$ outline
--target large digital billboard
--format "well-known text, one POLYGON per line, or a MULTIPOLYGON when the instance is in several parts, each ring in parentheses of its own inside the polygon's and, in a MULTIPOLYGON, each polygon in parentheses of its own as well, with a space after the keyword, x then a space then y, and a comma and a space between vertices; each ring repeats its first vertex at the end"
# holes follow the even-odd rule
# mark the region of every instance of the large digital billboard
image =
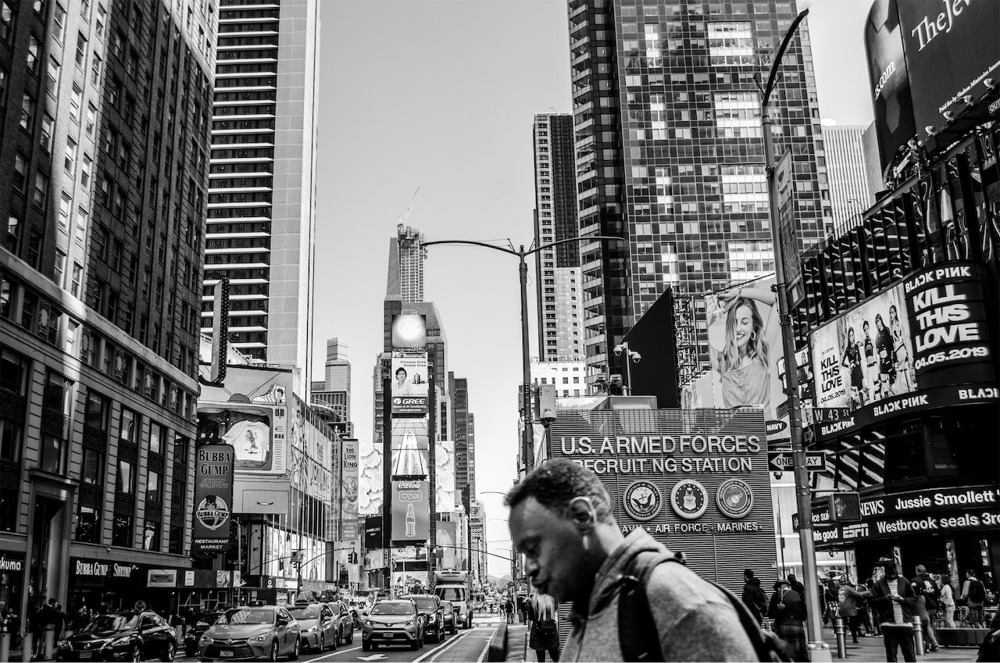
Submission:
POLYGON ((342 439, 341 468, 341 530, 339 534, 340 541, 348 541, 358 539, 359 468, 358 449, 358 439, 342 439))
POLYGON ((419 314, 397 314, 392 317, 391 328, 391 348, 396 349, 422 349, 426 347, 427 337, 426 316, 419 314))
POLYGON ((736 407, 759 407, 763 410, 769 440, 773 442, 788 438, 788 409, 783 384, 784 366, 778 311, 772 286, 776 280, 769 276, 705 295, 711 369, 685 388, 684 407, 729 409, 736 407))
POLYGON ((995 401, 997 397, 992 369, 979 271, 973 264, 958 264, 926 268, 870 298, 811 334, 815 405, 839 415, 818 425, 820 438, 835 435, 905 411, 953 405, 963 402, 995 401), (993 388, 984 391, 959 387, 981 383, 993 388))
POLYGON ((410 543, 426 541, 429 537, 430 507, 430 482, 425 480, 407 481, 399 481, 393 480, 391 484, 392 494, 391 504, 392 514, 392 539, 394 543, 406 542, 410 543))
POLYGON ((412 477, 429 475, 429 446, 428 423, 427 418, 392 418, 390 472, 393 477, 399 476, 412 477))
POLYGON ((401 351, 393 351, 391 361, 391 390, 392 416, 405 415, 424 416, 428 411, 428 361, 426 352, 409 353, 401 351))
POLYGON ((916 134, 908 71, 903 48, 903 27, 900 22, 895 0, 876 0, 871 7, 865 27, 864 38, 868 59, 869 87, 874 113, 874 123, 879 146, 880 172, 884 170, 892 161, 898 149, 916 134))
POLYGON ((230 548, 230 527, 232 511, 233 482, 235 453, 233 447, 227 444, 204 444, 196 448, 195 475, 195 490, 192 547, 192 554, 213 556, 230 548))
POLYGON ((456 503, 456 470, 455 445, 453 440, 438 440, 435 444, 436 505, 439 512, 447 512, 452 510, 456 503))
POLYGON ((739 587, 746 560, 753 560, 763 585, 773 582, 777 562, 764 420, 760 410, 629 410, 609 411, 560 409, 551 427, 552 458, 567 458, 594 471, 608 492, 615 518, 624 533, 641 526, 660 542, 687 555, 688 565, 700 574, 735 590, 739 587))

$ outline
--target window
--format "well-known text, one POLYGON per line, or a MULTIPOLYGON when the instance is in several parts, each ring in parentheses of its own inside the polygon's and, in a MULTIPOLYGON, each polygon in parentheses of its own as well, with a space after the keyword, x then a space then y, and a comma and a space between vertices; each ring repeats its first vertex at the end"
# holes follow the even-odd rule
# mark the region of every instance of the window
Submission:
POLYGON ((150 427, 149 446, 149 452, 163 455, 164 443, 165 434, 162 426, 153 422, 150 427))
POLYGON ((40 171, 37 171, 35 178, 35 184, 33 196, 33 204, 39 209, 44 210, 46 204, 49 185, 49 177, 40 171))
POLYGON ((75 56, 77 65, 82 67, 85 62, 88 41, 84 33, 81 30, 78 34, 78 38, 76 50, 76 56, 75 56))
POLYGON ((115 491, 119 493, 131 494, 134 490, 135 485, 134 466, 132 462, 119 458, 117 464, 117 470, 115 482, 115 491))
POLYGON ((144 525, 143 534, 143 541, 142 546, 143 550, 156 551, 160 550, 160 526, 158 522, 151 520, 146 520, 144 525))
POLYGON ((89 391, 86 398, 85 407, 85 425, 104 431, 108 429, 108 416, 110 408, 110 404, 109 399, 94 391, 89 391))
POLYGON ((72 389, 72 382, 65 378, 51 371, 47 373, 46 382, 43 395, 43 408, 68 416, 68 407, 72 389))
POLYGON ((39 140, 39 145, 45 152, 49 152, 51 148, 52 138, 52 134, 54 123, 54 118, 47 113, 43 113, 43 120, 39 140))
POLYGON ((81 502, 78 506, 75 522, 75 539, 78 541, 92 543, 99 543, 100 523, 99 511, 93 507, 83 505, 81 502))
POLYGON ((152 502, 158 504, 162 503, 162 477, 160 473, 156 471, 151 470, 147 472, 146 503, 152 502))
POLYGON ((50 57, 46 82, 46 91, 50 96, 57 97, 58 93, 58 84, 61 65, 58 60, 51 56, 50 57))
POLYGON ((34 35, 30 35, 29 40, 26 64, 28 71, 32 73, 37 73, 38 63, 38 58, 40 49, 40 45, 37 39, 34 35))
POLYGON ((81 464, 81 482, 86 485, 98 487, 102 486, 103 482, 104 466, 104 454, 99 451, 84 447, 81 464))
POLYGON ((28 165, 26 157, 19 152, 15 156, 15 168, 13 173, 12 182, 14 189, 23 193, 26 186, 28 165))
POLYGON ((60 287, 63 287, 63 283, 67 259, 67 254, 60 249, 56 248, 56 258, 54 268, 54 283, 60 287))
POLYGON ((9 42, 12 32, 14 17, 14 10, 9 0, 3 0, 0 3, 0 40, 9 42))
POLYGON ((60 44, 63 42, 65 34, 66 12, 60 3, 56 3, 54 11, 54 24, 53 35, 60 44))
POLYGON ((189 445, 189 440, 187 437, 180 435, 176 435, 173 445, 174 455, 173 459, 175 463, 187 465, 189 453, 188 451, 189 445))
POLYGON ((19 488, 0 488, 0 531, 11 532, 15 531, 18 516, 19 488))
POLYGON ((0 460, 16 463, 19 462, 23 443, 23 430, 22 426, 15 422, 10 420, 0 418, 0 460))
POLYGON ((81 176, 81 184, 86 187, 90 181, 93 164, 93 159, 89 155, 85 153, 83 159, 83 166, 81 176))
POLYGON ((27 381, 29 365, 28 359, 9 349, 3 347, 0 351, 0 389, 21 396, 27 396, 27 381))
POLYGON ((73 83, 69 107, 70 113, 70 119, 75 123, 79 123, 80 119, 82 101, 83 91, 76 83, 73 83))
POLYGON ((67 142, 66 153, 64 157, 64 168, 66 173, 71 177, 75 177, 76 167, 76 163, 78 155, 78 143, 72 138, 67 136, 67 142))
POLYGON ((21 128, 30 133, 33 127, 33 122, 36 109, 36 102, 29 94, 25 93, 22 98, 22 102, 20 124, 21 128))
POLYGON ((64 464, 65 450, 65 442, 62 438, 49 434, 43 433, 41 441, 41 450, 40 467, 43 471, 55 474, 63 474, 65 470, 64 464))
MULTIPOLYGON (((87 135, 93 135, 96 124, 96 118, 97 110, 96 106, 89 102, 86 117, 85 127, 87 135)), ((99 59, 95 58, 95 62, 99 59)))
POLYGON ((112 545, 120 547, 132 547, 133 543, 133 516, 115 515, 112 525, 112 545))
POLYGON ((92 61, 91 74, 91 79, 93 84, 97 85, 99 82, 102 66, 102 59, 96 52, 92 61))
POLYGON ((79 263, 74 263, 73 268, 71 287, 71 294, 74 296, 79 297, 82 279, 82 267, 79 263))
POLYGON ((120 428, 119 437, 121 441, 132 443, 136 443, 140 419, 138 415, 130 410, 123 408, 121 412, 120 421, 120 428))

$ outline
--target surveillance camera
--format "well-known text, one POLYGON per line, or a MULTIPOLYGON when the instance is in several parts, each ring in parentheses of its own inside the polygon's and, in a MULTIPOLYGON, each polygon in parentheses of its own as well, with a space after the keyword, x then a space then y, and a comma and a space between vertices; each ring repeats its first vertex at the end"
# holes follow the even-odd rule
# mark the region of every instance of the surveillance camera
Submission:
POLYGON ((641 355, 637 352, 631 352, 630 355, 633 362, 634 363, 638 364, 641 360, 641 355))
POLYGON ((614 353, 616 357, 621 355, 623 350, 623 349, 622 345, 616 345, 613 350, 614 353))

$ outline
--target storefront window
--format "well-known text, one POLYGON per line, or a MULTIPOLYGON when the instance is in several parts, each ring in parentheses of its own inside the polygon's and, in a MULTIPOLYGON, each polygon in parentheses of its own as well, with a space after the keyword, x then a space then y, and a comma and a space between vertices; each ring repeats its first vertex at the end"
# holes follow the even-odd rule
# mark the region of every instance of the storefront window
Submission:
POLYGON ((118 459, 118 470, 116 476, 115 488, 116 492, 130 494, 134 491, 134 467, 132 463, 122 459, 118 459))
POLYGON ((133 516, 115 515, 112 526, 112 545, 120 547, 132 547, 133 543, 133 516))
POLYGON ((85 484, 100 487, 103 483, 104 454, 93 449, 87 448, 83 449, 81 468, 81 481, 85 484))
POLYGON ((75 540, 90 543, 99 543, 100 523, 99 510, 93 507, 81 505, 78 506, 75 522, 75 540))

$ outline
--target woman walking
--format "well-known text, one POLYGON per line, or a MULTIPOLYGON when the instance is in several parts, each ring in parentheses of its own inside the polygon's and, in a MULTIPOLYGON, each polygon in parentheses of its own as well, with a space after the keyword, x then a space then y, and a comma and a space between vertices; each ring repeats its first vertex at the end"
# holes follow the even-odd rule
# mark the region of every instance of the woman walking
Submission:
POLYGON ((951 577, 947 573, 940 576, 940 594, 942 615, 946 628, 955 628, 954 615, 956 605, 951 584, 951 577))
POLYGON ((528 609, 530 617, 529 634, 529 647, 537 653, 537 660, 544 663, 547 651, 553 661, 559 661, 559 637, 557 620, 558 616, 555 602, 553 598, 546 594, 535 594, 530 600, 528 609))
POLYGON ((806 615, 803 600, 796 591, 792 590, 788 580, 779 579, 775 584, 768 611, 768 616, 774 620, 774 629, 776 634, 787 642, 793 651, 795 661, 809 661, 806 647, 806 636, 803 622, 806 615))

